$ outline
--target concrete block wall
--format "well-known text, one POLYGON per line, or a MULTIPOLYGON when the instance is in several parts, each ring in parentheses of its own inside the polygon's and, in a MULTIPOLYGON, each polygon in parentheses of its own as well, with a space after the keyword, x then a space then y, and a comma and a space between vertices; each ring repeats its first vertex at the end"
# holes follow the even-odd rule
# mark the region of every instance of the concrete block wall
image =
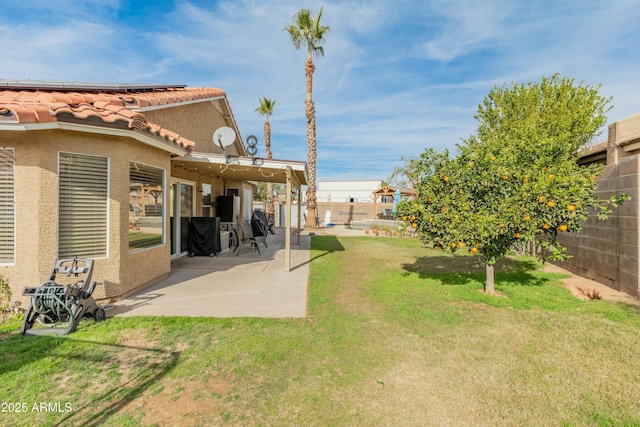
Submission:
POLYGON ((618 234, 617 238, 619 245, 619 277, 617 289, 633 296, 640 297, 640 220, 639 213, 640 209, 640 154, 620 159, 618 166, 619 175, 618 188, 618 194, 624 193, 632 197, 625 204, 618 208, 618 234))
POLYGON ((352 221, 361 221, 367 219, 384 219, 384 211, 393 207, 393 203, 376 203, 375 208, 376 212, 374 212, 374 203, 328 202, 317 202, 318 216, 322 225, 324 223, 326 211, 331 210, 331 222, 337 224, 348 224, 352 221))
POLYGON ((561 266, 575 273, 605 284, 612 288, 626 293, 636 298, 640 298, 640 161, 640 148, 634 148, 633 144, 640 142, 640 115, 610 125, 607 149, 607 164, 603 172, 597 179, 598 186, 597 195, 603 200, 625 193, 632 198, 617 208, 613 208, 613 212, 607 220, 598 220, 596 212, 592 213, 580 233, 561 234, 558 241, 567 247, 572 258, 561 266))

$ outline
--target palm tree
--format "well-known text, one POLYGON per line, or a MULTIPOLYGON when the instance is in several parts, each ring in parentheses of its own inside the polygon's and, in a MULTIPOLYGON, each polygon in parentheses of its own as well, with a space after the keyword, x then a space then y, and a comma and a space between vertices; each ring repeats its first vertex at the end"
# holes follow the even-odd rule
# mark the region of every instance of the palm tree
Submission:
MULTIPOLYGON (((265 117, 264 130, 264 137, 266 153, 266 158, 271 160, 272 156, 270 138, 270 125, 269 118, 272 114, 276 101, 264 97, 258 100, 260 104, 256 111, 265 117)), ((266 214, 269 222, 273 223, 275 218, 274 211, 274 203, 273 184, 268 181, 266 193, 267 198, 266 205, 266 214)))
POLYGON ((323 10, 322 6, 315 20, 309 9, 301 9, 294 17, 294 24, 285 26, 284 30, 288 32, 292 43, 297 51, 304 46, 307 50, 308 55, 305 67, 307 82, 305 106, 307 121, 309 180, 307 188, 307 209, 309 216, 313 215, 314 221, 306 221, 306 228, 316 228, 316 159, 316 138, 315 111, 312 96, 312 80, 315 67, 312 56, 324 56, 324 51, 322 46, 326 34, 331 31, 328 26, 319 25, 323 10))

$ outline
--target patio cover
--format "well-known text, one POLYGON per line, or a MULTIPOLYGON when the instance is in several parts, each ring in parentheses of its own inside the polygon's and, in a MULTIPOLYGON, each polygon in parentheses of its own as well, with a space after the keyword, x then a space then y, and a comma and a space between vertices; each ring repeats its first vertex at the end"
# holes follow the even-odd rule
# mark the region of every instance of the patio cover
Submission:
POLYGON ((291 227, 292 189, 297 187, 298 204, 297 245, 300 245, 301 220, 302 185, 307 185, 308 181, 307 162, 271 159, 231 156, 227 159, 224 154, 202 153, 193 152, 171 160, 185 167, 192 167, 197 170, 230 179, 252 181, 282 183, 286 184, 286 217, 285 258, 285 271, 291 271, 291 227))
POLYGON ((413 198, 417 197, 417 192, 410 188, 398 188, 386 185, 372 192, 373 196, 373 212, 374 220, 377 216, 377 211, 376 206, 378 198, 384 196, 389 196, 393 197, 394 201, 394 206, 400 200, 396 200, 398 189, 401 196, 413 197, 413 198))

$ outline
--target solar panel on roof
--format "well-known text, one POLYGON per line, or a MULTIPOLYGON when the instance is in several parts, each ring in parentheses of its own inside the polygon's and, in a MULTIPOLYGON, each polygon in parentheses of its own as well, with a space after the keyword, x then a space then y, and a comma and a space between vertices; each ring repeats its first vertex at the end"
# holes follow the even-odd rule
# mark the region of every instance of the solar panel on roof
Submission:
POLYGON ((99 91, 132 92, 162 90, 181 88, 186 88, 188 85, 178 84, 169 85, 153 84, 125 83, 101 83, 79 82, 59 81, 25 80, 0 79, 0 88, 9 89, 31 89, 35 90, 40 89, 64 91, 99 91))

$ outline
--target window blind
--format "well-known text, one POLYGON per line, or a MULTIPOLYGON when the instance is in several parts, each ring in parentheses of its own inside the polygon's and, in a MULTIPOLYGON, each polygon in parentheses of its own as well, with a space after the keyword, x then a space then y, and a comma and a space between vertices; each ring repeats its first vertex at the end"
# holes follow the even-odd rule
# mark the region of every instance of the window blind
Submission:
POLYGON ((58 254, 59 258, 76 256, 90 258, 105 257, 107 253, 108 172, 109 166, 107 157, 103 157, 64 153, 59 154, 59 197, 58 254))
POLYGON ((0 148, 0 263, 7 264, 13 264, 15 261, 15 198, 14 175, 14 150, 11 148, 0 148))

